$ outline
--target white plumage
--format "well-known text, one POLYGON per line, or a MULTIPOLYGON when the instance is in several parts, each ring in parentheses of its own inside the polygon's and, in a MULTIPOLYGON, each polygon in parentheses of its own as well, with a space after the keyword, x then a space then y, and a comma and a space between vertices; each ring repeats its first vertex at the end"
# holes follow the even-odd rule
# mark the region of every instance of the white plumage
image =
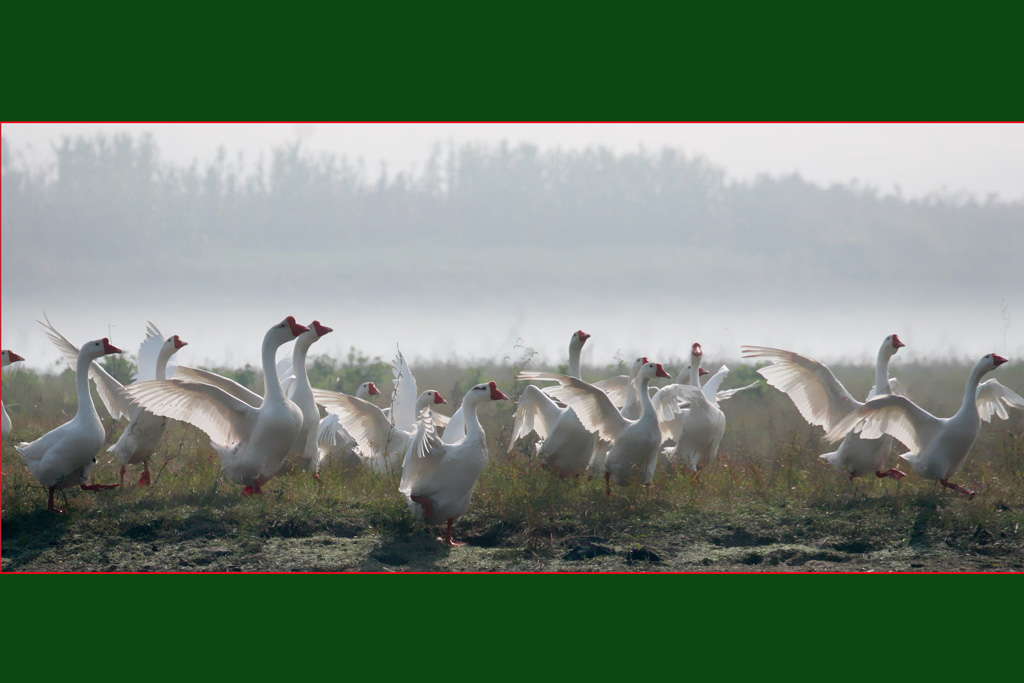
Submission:
POLYGON ((486 436, 477 414, 479 404, 489 400, 507 400, 507 396, 497 389, 494 381, 473 386, 466 394, 460 407, 465 423, 464 436, 453 443, 444 443, 438 435, 429 411, 423 410, 415 434, 410 440, 405 457, 399 490, 406 496, 410 511, 416 518, 430 524, 447 523, 447 529, 441 541, 452 546, 464 545, 452 539, 452 525, 468 510, 475 486, 487 463, 486 436))
POLYGON ((78 399, 78 406, 75 418, 31 442, 19 444, 16 449, 25 459, 30 471, 43 486, 49 489, 48 509, 58 511, 54 504, 54 490, 77 486, 87 490, 96 490, 117 487, 113 485, 86 484, 96 464, 96 458, 106 438, 106 434, 95 407, 89 387, 89 368, 93 361, 107 354, 121 353, 120 349, 112 346, 106 338, 85 343, 79 351, 76 366, 76 380, 78 399))
MULTIPOLYGON (((532 433, 536 433, 540 439, 536 447, 537 458, 545 467, 551 469, 563 477, 577 476, 585 471, 593 458, 598 436, 584 427, 571 407, 564 407, 557 404, 543 391, 530 384, 523 392, 518 401, 508 451, 511 452, 516 442, 532 433)), ((592 336, 580 330, 572 334, 569 345, 569 376, 580 379, 580 356, 584 343, 592 336)))
POLYGON ((638 374, 641 414, 637 420, 626 419, 604 391, 579 379, 555 373, 535 372, 521 372, 516 379, 523 380, 545 380, 558 382, 559 386, 549 388, 548 393, 572 407, 586 429, 597 432, 600 438, 612 444, 605 458, 606 495, 611 496, 610 481, 623 486, 640 479, 646 486, 651 483, 657 462, 657 453, 662 440, 657 415, 653 407, 649 392, 650 381, 656 377, 670 377, 659 363, 650 362, 643 365, 638 374))
MULTIPOLYGON (((743 346, 744 357, 770 360, 774 364, 757 370, 770 384, 788 394, 800 412, 809 423, 822 426, 828 432, 841 420, 864 404, 852 397, 827 366, 815 360, 792 352, 763 347, 743 346)), ((878 478, 890 477, 898 480, 906 475, 897 468, 884 468, 892 452, 892 438, 887 436, 870 439, 861 434, 850 433, 837 450, 820 456, 838 471, 852 479, 874 472, 878 478)), ((878 351, 875 370, 875 383, 867 398, 891 393, 895 381, 888 378, 889 361, 904 344, 895 333, 884 339, 878 351)))
MULTIPOLYGON (((6 440, 12 429, 12 423, 11 419, 3 405, 2 401, 0 401, 0 411, 2 411, 2 438, 6 440)), ((6 349, 2 351, 2 367, 6 367, 15 362, 24 361, 24 358, 13 352, 6 349)))
POLYGON ((944 486, 969 495, 976 493, 958 484, 950 483, 949 479, 962 467, 979 434, 982 420, 978 405, 978 390, 981 377, 1008 360, 996 354, 986 354, 974 367, 968 376, 961 408, 950 418, 935 417, 904 396, 890 394, 873 398, 834 425, 825 436, 830 441, 837 441, 852 429, 866 438, 876 438, 884 434, 890 435, 905 445, 910 451, 900 456, 910 464, 917 474, 927 479, 938 480, 944 486))
POLYGON ((266 332, 262 347, 262 363, 264 375, 265 395, 259 399, 258 407, 214 384, 178 379, 133 384, 125 389, 135 403, 156 414, 188 422, 205 432, 211 438, 211 444, 221 457, 223 471, 229 479, 243 485, 247 494, 260 494, 262 485, 278 473, 302 426, 302 410, 285 396, 279 381, 274 360, 277 348, 309 330, 290 316, 266 332))

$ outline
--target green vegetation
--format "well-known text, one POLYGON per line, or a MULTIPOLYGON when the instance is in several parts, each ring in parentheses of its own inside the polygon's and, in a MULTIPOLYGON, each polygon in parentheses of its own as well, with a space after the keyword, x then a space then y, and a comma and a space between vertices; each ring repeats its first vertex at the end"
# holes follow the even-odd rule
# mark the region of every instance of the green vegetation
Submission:
MULTIPOLYGON (((980 491, 973 500, 943 489, 912 474, 900 482, 867 478, 851 483, 816 458, 831 449, 819 429, 805 424, 785 396, 765 385, 736 395, 723 404, 729 423, 718 461, 701 475, 656 473, 652 488, 616 489, 611 500, 604 497, 603 482, 585 479, 562 481, 530 459, 532 443, 525 441, 506 454, 514 405, 502 402, 480 411, 491 457, 468 514, 455 525, 456 537, 469 545, 449 551, 434 540, 438 532, 413 521, 394 480, 363 471, 328 470, 319 484, 306 473, 286 472, 268 482, 263 496, 245 498, 237 486, 218 479, 219 463, 205 436, 190 426, 172 422, 153 467, 153 485, 92 493, 68 490, 65 516, 46 511, 46 496, 11 444, 35 438, 68 418, 75 410, 73 373, 39 374, 13 366, 4 374, 3 399, 14 420, 14 433, 2 447, 3 571, 1022 571, 1024 560, 1024 415, 1014 410, 1009 421, 986 425, 969 461, 955 480, 980 491)), ((900 366, 895 372, 919 402, 938 415, 950 414, 959 402, 968 366, 950 363, 900 366)), ((416 367, 418 385, 440 390, 455 408, 465 388, 482 379, 493 379, 515 400, 524 386, 511 380, 517 368, 509 362, 462 367, 441 363, 416 367)), ((322 357, 311 360, 320 380, 349 392, 368 377, 389 388, 389 367, 353 349, 344 362, 322 357)), ((835 367, 838 376, 854 394, 864 394, 873 377, 870 367, 835 367)), ((1000 368, 997 379, 1019 391, 1024 387, 1024 365, 1000 368)), ((756 379, 750 366, 733 364, 726 388, 756 379)), ((108 484, 117 480, 117 467, 103 460, 93 480, 108 484)), ((584 368, 585 377, 617 375, 618 367, 584 368)), ((103 417, 112 444, 124 427, 103 417)), ((518 363, 529 366, 528 351, 518 363)))

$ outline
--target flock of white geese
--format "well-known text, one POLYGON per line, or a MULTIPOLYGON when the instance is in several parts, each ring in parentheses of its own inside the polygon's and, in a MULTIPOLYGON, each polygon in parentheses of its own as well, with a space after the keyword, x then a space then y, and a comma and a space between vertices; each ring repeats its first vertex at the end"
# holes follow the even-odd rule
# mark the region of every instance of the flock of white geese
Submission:
MULTIPOLYGON (((488 461, 485 434, 477 413, 482 404, 509 399, 493 381, 471 387, 450 419, 435 409, 448 402, 434 389, 418 393, 414 376, 400 351, 393 363, 395 385, 390 406, 382 410, 370 400, 380 392, 372 381, 361 384, 355 396, 313 388, 306 373, 306 357, 311 345, 333 330, 315 321, 304 327, 291 316, 269 328, 262 342, 264 389, 262 396, 225 377, 199 369, 173 365, 171 358, 187 344, 177 334, 166 339, 151 322, 138 354, 138 375, 124 387, 95 361, 107 354, 122 353, 105 338, 76 347, 47 322, 39 324, 77 373, 78 409, 73 419, 34 440, 16 445, 33 475, 49 492, 48 509, 56 511, 54 491, 75 486, 95 491, 123 485, 127 465, 143 465, 139 486, 150 486, 149 461, 157 451, 169 418, 186 422, 205 432, 221 460, 223 474, 253 496, 282 469, 288 456, 317 478, 324 462, 341 461, 400 476, 399 490, 406 497, 411 515, 428 524, 447 524, 441 541, 455 547, 451 526, 468 510, 475 486, 488 461), (121 464, 121 484, 92 484, 89 480, 107 436, 92 399, 90 379, 110 416, 129 421, 118 441, 108 449, 121 464), (278 348, 294 340, 292 358, 275 363, 278 348)), ((650 484, 657 466, 698 472, 714 461, 725 430, 725 416, 718 403, 757 384, 721 391, 728 369, 724 366, 702 385, 702 345, 692 344, 690 363, 667 387, 651 387, 652 379, 670 377, 661 364, 642 357, 633 362, 630 373, 590 384, 580 378, 580 353, 589 336, 580 329, 569 339, 569 374, 522 371, 516 379, 546 383, 543 389, 529 384, 518 401, 509 449, 534 432, 538 461, 564 478, 586 474, 604 478, 609 497, 612 485, 650 484)), ((824 364, 794 352, 759 346, 742 346, 743 357, 769 363, 757 370, 770 385, 787 394, 806 421, 824 428, 828 442, 841 442, 836 451, 820 456, 845 476, 905 477, 903 470, 888 466, 894 438, 909 450, 901 456, 918 475, 970 496, 976 493, 950 480, 965 462, 985 420, 1008 417, 1007 407, 1024 410, 1023 397, 993 379, 981 383, 982 377, 1008 360, 991 352, 980 359, 968 375, 961 408, 950 418, 935 417, 910 400, 897 381, 888 377, 889 360, 905 345, 895 333, 885 338, 878 352, 875 383, 864 403, 854 398, 824 364)), ((3 366, 25 359, 10 350, 2 350, 3 366)), ((11 419, 3 409, 3 440, 11 432, 11 419)))

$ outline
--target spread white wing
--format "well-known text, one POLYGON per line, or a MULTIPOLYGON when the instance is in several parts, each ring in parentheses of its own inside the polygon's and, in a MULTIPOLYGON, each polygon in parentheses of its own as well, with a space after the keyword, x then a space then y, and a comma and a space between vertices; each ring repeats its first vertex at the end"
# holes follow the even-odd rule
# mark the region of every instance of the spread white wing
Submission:
POLYGON ((595 386, 576 378, 556 373, 529 371, 520 372, 516 379, 520 381, 558 381, 559 386, 547 388, 546 393, 572 407, 583 426, 589 431, 597 432, 602 439, 614 441, 631 422, 624 417, 606 392, 595 386))
POLYGON ((508 449, 510 453, 516 442, 534 432, 542 439, 546 439, 553 426, 564 409, 557 406, 549 396, 533 385, 528 385, 518 400, 514 421, 513 429, 508 449))
POLYGON ((390 417, 394 420, 394 426, 407 431, 413 430, 416 424, 416 417, 415 406, 419 395, 415 378, 408 364, 399 349, 392 363, 394 391, 390 417))
POLYGON ((151 381, 132 384, 124 389, 134 402, 154 414, 186 422, 204 431, 215 444, 229 445, 242 441, 250 434, 252 422, 257 418, 258 409, 242 401, 213 385, 176 379, 151 381))
POLYGON ((338 392, 314 388, 313 393, 315 402, 323 406, 328 413, 337 415, 342 426, 356 442, 363 453, 368 455, 385 451, 390 438, 397 438, 396 429, 380 408, 370 402, 338 392))
POLYGON ((255 408, 261 407, 263 401, 263 397, 253 392, 239 383, 215 373, 186 366, 178 366, 175 378, 183 380, 203 383, 215 386, 239 400, 255 408))
POLYGON ((911 453, 918 453, 936 437, 944 421, 932 415, 905 397, 890 394, 873 398, 836 423, 826 434, 826 439, 832 443, 844 438, 851 430, 858 431, 864 439, 879 439, 884 434, 889 434, 907 447, 911 453))
POLYGON ((413 495, 413 490, 416 484, 429 477, 444 458, 451 446, 444 443, 438 435, 430 411, 424 410, 417 425, 416 430, 404 456, 402 474, 399 491, 408 496, 413 495))
POLYGON ((1024 411, 1024 398, 1000 383, 995 379, 991 379, 979 384, 976 401, 980 417, 986 422, 990 422, 993 414, 1006 421, 1010 416, 1006 410, 1007 406, 1024 411))
MULTIPOLYGON (((158 359, 166 339, 152 322, 147 321, 147 336, 140 345, 137 362, 137 372, 133 378, 133 382, 151 381, 157 378, 156 372, 158 359)), ((171 378, 175 369, 169 361, 166 371, 166 378, 171 378)))
POLYGON ((620 408, 626 404, 630 391, 630 378, 626 375, 619 375, 593 383, 594 386, 606 392, 615 406, 620 408))
MULTIPOLYGON (((123 392, 123 385, 108 373, 94 360, 89 366, 89 376, 93 381, 102 403, 113 419, 129 418, 132 411, 131 401, 123 392)), ((45 322, 37 321, 72 369, 77 369, 79 349, 75 346, 54 328, 44 314, 45 322)))
POLYGON ((787 394, 803 417, 812 425, 820 425, 828 431, 840 420, 863 404, 852 397, 827 366, 810 358, 788 351, 760 346, 742 346, 743 357, 770 360, 772 364, 756 370, 767 380, 768 384, 787 394))

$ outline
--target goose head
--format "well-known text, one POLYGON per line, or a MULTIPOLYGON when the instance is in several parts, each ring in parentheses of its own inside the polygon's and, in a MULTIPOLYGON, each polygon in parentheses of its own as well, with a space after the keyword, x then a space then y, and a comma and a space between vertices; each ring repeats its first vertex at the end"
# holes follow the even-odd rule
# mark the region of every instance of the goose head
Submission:
MULTIPOLYGON (((690 380, 689 375, 692 365, 688 364, 678 373, 676 380, 676 384, 684 384, 690 380)), ((703 377, 711 373, 702 367, 698 367, 698 376, 703 377)))
POLYGON ((296 336, 296 349, 309 349, 309 347, 323 336, 333 331, 333 329, 323 325, 315 320, 307 327, 303 328, 304 331, 296 336))
POLYGON ((646 362, 641 368, 638 374, 638 380, 650 380, 659 377, 670 378, 670 376, 664 369, 661 363, 653 362, 646 362))
POLYGON ((500 400, 509 400, 507 396, 498 389, 496 382, 492 382, 479 384, 472 387, 467 393, 464 399, 464 403, 469 402, 473 404, 477 404, 489 400, 495 401, 500 400))
POLYGON ((309 325, 309 330, 315 334, 316 338, 319 338, 333 331, 333 329, 323 325, 318 321, 314 320, 310 326, 309 325))
POLYGON ((637 357, 634 361, 631 367, 630 375, 630 379, 635 379, 638 375, 642 367, 646 364, 650 362, 647 357, 637 357))
POLYGON ((122 353, 122 350, 110 344, 108 337, 103 339, 91 341, 82 346, 79 353, 80 358, 84 357, 91 359, 96 359, 109 354, 122 353))
POLYGON ((8 350, 2 350, 2 364, 4 368, 13 363, 26 360, 24 358, 12 351, 8 350))
POLYGON ((573 334, 571 338, 570 345, 580 349, 584 344, 592 335, 588 334, 581 330, 579 330, 573 334))
POLYGON ((273 343, 279 346, 294 339, 304 333, 308 331, 308 327, 298 324, 293 316, 288 316, 286 319, 269 329, 264 340, 273 343))
POLYGON ((897 334, 891 334, 883 340, 882 349, 882 353, 890 357, 896 354, 899 349, 906 346, 906 343, 902 342, 897 334))
POLYGON ((415 408, 417 414, 429 406, 439 404, 447 404, 447 401, 443 398, 439 392, 432 390, 427 390, 420 394, 417 400, 415 408))
POLYGON ((366 382, 359 386, 359 391, 364 392, 369 396, 381 395, 381 393, 372 381, 370 382, 366 382))
POLYGON ((1009 362, 1006 358, 994 353, 990 353, 983 357, 979 362, 979 366, 981 366, 985 372, 993 370, 1003 364, 1009 362))
POLYGON ((700 360, 702 359, 703 353, 702 348, 700 343, 694 343, 691 348, 691 365, 696 365, 699 367, 700 360))
POLYGON ((164 342, 163 349, 169 355, 176 352, 188 344, 177 335, 173 335, 164 342))

